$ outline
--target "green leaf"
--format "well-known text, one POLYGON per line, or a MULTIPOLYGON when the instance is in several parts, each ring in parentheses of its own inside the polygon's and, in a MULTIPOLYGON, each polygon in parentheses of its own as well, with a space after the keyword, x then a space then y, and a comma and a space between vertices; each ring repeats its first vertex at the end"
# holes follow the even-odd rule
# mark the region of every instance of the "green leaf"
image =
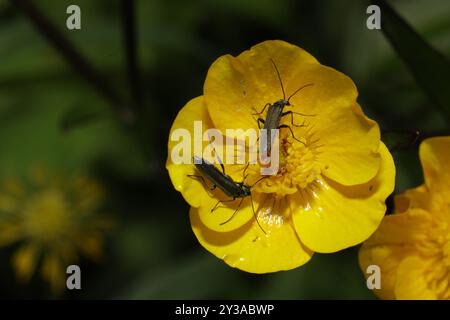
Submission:
POLYGON ((383 0, 372 0, 372 3, 379 6, 381 10, 381 27, 383 32, 399 56, 406 65, 418 83, 423 89, 429 97, 432 102, 437 106, 450 118, 450 63, 447 58, 433 48, 388 4, 383 0))

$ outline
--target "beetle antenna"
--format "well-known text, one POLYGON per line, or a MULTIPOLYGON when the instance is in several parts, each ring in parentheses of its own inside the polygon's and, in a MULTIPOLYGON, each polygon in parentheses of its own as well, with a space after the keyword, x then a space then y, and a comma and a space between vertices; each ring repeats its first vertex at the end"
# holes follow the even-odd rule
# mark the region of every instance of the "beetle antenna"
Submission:
POLYGON ((303 86, 298 89, 292 94, 291 94, 287 100, 289 102, 291 98, 301 90, 306 87, 314 85, 313 83, 308 83, 310 84, 307 84, 303 86))
POLYGON ((251 204, 252 208, 254 217, 259 227, 263 232, 265 235, 266 233, 265 231, 262 227, 258 220, 258 218, 255 211, 253 201, 252 195, 250 192, 250 196, 251 204))
POLYGON ((244 199, 245 198, 242 198, 239 203, 238 206, 231 216, 230 218, 225 221, 219 224, 222 225, 223 225, 231 221, 239 210, 244 199))
POLYGON ((279 81, 283 95, 283 99, 287 98, 286 97, 284 88, 282 80, 278 69, 275 63, 271 57, 270 60, 272 63, 276 71, 279 81))
POLYGON ((244 169, 243 174, 243 181, 245 181, 246 175, 247 177, 246 172, 249 166, 250 162, 247 162, 247 163, 244 169))
POLYGON ((258 180, 252 185, 249 187, 252 188, 257 184, 264 179, 269 178, 269 176, 265 176, 263 177, 258 180))

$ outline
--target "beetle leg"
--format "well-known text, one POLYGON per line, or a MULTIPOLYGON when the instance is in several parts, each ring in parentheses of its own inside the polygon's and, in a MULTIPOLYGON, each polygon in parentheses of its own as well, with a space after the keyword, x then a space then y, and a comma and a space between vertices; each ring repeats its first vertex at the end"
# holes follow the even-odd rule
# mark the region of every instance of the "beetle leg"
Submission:
POLYGON ((245 198, 241 198, 241 201, 240 201, 238 206, 234 212, 233 213, 231 217, 225 221, 219 224, 222 225, 223 225, 227 223, 233 219, 233 218, 236 214, 240 208, 241 205, 244 199, 245 198))
POLYGON ((266 233, 265 231, 260 224, 256 213, 254 207, 252 194, 250 192, 250 197, 252 209, 254 217, 259 227, 263 232, 265 235, 266 233))
POLYGON ((265 123, 265 120, 261 118, 258 118, 257 121, 259 129, 261 129, 261 122, 264 126, 265 123))
MULTIPOLYGON (((261 115, 269 105, 270 106, 272 105, 269 103, 267 103, 260 112, 253 113, 252 115, 261 115)), ((257 110, 253 108, 255 111, 257 110)))
POLYGON ((235 201, 235 198, 233 198, 233 199, 221 201, 221 200, 218 201, 211 210, 211 212, 213 212, 217 209, 219 208, 219 204, 224 203, 235 201))
POLYGON ((291 125, 292 125, 296 127, 305 127, 305 125, 303 124, 299 125, 294 123, 294 119, 293 114, 299 114, 292 111, 286 111, 288 112, 283 112, 281 115, 281 117, 283 117, 287 115, 290 115, 291 119, 291 125))
POLYGON ((243 178, 242 182, 246 181, 245 180, 248 175, 246 175, 246 172, 249 166, 250 162, 247 162, 247 163, 243 171, 243 178))
POLYGON ((317 115, 315 114, 306 114, 298 112, 292 111, 292 113, 303 116, 308 117, 313 117, 317 115))
POLYGON ((302 141, 296 138, 291 127, 287 125, 281 125, 277 128, 279 129, 284 128, 288 128, 293 138, 297 141, 301 143, 306 146, 306 144, 302 141))

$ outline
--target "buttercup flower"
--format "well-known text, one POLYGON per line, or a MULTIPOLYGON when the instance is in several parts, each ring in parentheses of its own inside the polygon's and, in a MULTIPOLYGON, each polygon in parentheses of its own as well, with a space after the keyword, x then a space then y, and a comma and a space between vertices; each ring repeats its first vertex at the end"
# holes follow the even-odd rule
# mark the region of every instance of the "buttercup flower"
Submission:
POLYGON ((395 198, 396 214, 386 216, 378 229, 368 241, 361 247, 359 256, 361 269, 364 273, 369 265, 379 265, 381 272, 381 289, 373 290, 381 299, 450 299, 450 152, 450 137, 429 138, 421 144, 419 153, 424 175, 425 183, 417 188, 408 190, 395 198))
POLYGON ((12 258, 12 264, 20 281, 25 282, 29 280, 39 267, 42 277, 48 282, 55 294, 65 286, 66 272, 67 266, 76 263, 80 254, 95 260, 101 258, 103 242, 103 232, 110 227, 110 220, 98 215, 97 212, 102 203, 103 192, 98 183, 87 177, 83 176, 72 177, 64 176, 59 177, 48 175, 41 169, 34 172, 31 179, 23 183, 16 179, 10 179, 3 182, 0 191, 0 247, 17 244, 18 248, 12 258))
MULTIPOLYGON (((280 166, 277 174, 262 180, 251 189, 252 197, 245 198, 238 212, 233 216, 240 200, 224 203, 216 210, 210 212, 218 200, 230 200, 217 188, 212 191, 199 179, 192 179, 189 175, 199 175, 193 164, 175 164, 170 156, 178 142, 169 138, 169 155, 166 166, 174 186, 191 206, 190 217, 193 230, 201 245, 231 266, 253 273, 264 273, 291 269, 307 263, 314 252, 330 253, 361 243, 375 231, 385 212, 385 199, 394 190, 395 170, 391 155, 381 140, 378 125, 364 115, 356 100, 357 90, 351 79, 336 70, 320 64, 316 59, 301 48, 282 41, 267 41, 257 45, 235 57, 228 55, 218 58, 209 69, 205 82, 203 95, 188 102, 180 111, 172 126, 171 135, 178 129, 185 129, 193 134, 193 121, 202 121, 203 129, 215 128, 225 134, 227 129, 258 130, 257 113, 268 103, 273 103, 284 97, 271 58, 279 69, 287 97, 306 84, 312 84, 292 97, 286 110, 303 113, 310 116, 294 115, 293 124, 289 115, 282 118, 282 123, 290 126, 294 135, 287 129, 280 129, 280 166), (257 221, 252 208, 253 200, 257 221)), ((236 181, 242 181, 245 165, 225 164, 226 173, 236 181)), ((261 178, 259 164, 251 164, 247 171, 246 184, 251 185, 261 178)))

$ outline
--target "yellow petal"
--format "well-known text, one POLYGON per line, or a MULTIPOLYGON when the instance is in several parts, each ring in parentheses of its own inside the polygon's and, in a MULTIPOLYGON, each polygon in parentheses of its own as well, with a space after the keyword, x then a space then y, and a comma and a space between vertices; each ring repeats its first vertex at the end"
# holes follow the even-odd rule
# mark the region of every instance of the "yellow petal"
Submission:
POLYGON ((204 131, 212 126, 211 120, 209 118, 207 110, 202 97, 198 97, 188 102, 179 112, 172 126, 169 138, 168 147, 168 157, 166 162, 166 166, 175 189, 179 191, 190 205, 198 208, 204 200, 210 198, 210 196, 207 191, 207 187, 203 184, 201 180, 189 177, 188 175, 199 175, 195 168, 194 164, 175 164, 172 160, 171 154, 178 142, 171 139, 173 132, 178 129, 183 129, 188 130, 191 136, 190 142, 191 144, 191 151, 188 157, 192 160, 194 149, 194 121, 202 121, 202 129, 204 131))
POLYGON ((293 218, 297 232, 302 242, 311 250, 324 253, 335 252, 360 243, 365 240, 375 231, 386 211, 385 200, 394 189, 395 177, 395 169, 392 157, 385 146, 381 143, 380 147, 381 161, 380 169, 376 177, 366 184, 349 187, 342 186, 331 181, 323 180, 309 193, 304 191, 289 197, 293 214, 293 218))
MULTIPOLYGON (((204 87, 205 100, 212 119, 216 127, 223 131, 228 128, 258 128, 256 119, 251 113, 259 112, 268 103, 272 103, 283 98, 281 87, 274 67, 270 59, 274 60, 286 89, 293 75, 312 65, 318 65, 317 60, 301 48, 283 41, 276 40, 263 42, 242 53, 237 57, 226 55, 219 58, 212 64, 208 72, 204 87)), ((294 92, 290 90, 285 92, 287 96, 294 92)))
POLYGON ((338 107, 326 113, 318 111, 316 116, 308 120, 308 124, 311 128, 305 127, 307 143, 311 143, 317 157, 317 161, 321 164, 322 173, 329 178, 343 185, 352 185, 365 183, 372 179, 378 172, 380 163, 379 147, 380 141, 380 131, 378 125, 373 121, 368 119, 362 112, 360 106, 356 105, 351 108, 344 108, 338 107))
POLYGON ((399 265, 406 257, 417 254, 416 244, 430 228, 432 220, 430 214, 420 209, 414 209, 404 213, 389 215, 385 217, 376 232, 364 243, 359 252, 359 263, 363 274, 367 277, 366 269, 370 265, 376 265, 380 267, 381 273, 381 289, 374 289, 374 293, 379 297, 383 299, 395 299, 395 286, 397 279, 397 270, 399 265))
MULTIPOLYGON (((195 168, 194 164, 180 164, 174 163, 171 154, 178 142, 169 140, 169 155, 166 164, 171 179, 176 190, 180 191, 187 202, 194 207, 198 207, 200 216, 204 224, 210 229, 222 232, 233 230, 241 226, 253 218, 253 212, 251 206, 250 198, 244 199, 240 207, 239 206, 240 199, 230 202, 225 202, 218 208, 212 212, 211 211, 219 201, 228 201, 232 199, 223 192, 218 187, 212 190, 213 184, 208 180, 195 168), (234 216, 233 213, 239 208, 239 209, 234 216), (234 218, 227 222, 232 217, 234 218)), ((204 132, 212 126, 207 110, 202 97, 198 97, 190 101, 178 114, 173 124, 170 135, 177 129, 185 129, 190 130, 191 138, 191 152, 194 152, 194 121, 202 121, 202 131, 204 132)), ((226 165, 226 174, 230 176, 237 181, 241 181, 242 177, 243 165, 226 165)), ((207 141, 202 143, 200 152, 204 151, 205 145, 210 143, 207 141)), ((217 159, 207 159, 213 161, 217 159)))
POLYGON ((249 72, 244 64, 236 58, 228 55, 219 58, 212 64, 208 72, 204 87, 204 95, 211 118, 217 128, 223 132, 227 129, 243 129, 252 128, 257 129, 257 123, 251 114, 256 112, 251 108, 258 108, 262 101, 259 90, 250 79, 247 79, 249 72))
POLYGON ((438 298, 434 292, 428 288, 428 284, 425 277, 430 267, 430 262, 418 256, 412 256, 403 260, 398 267, 397 276, 397 280, 395 290, 395 295, 398 300, 434 300, 438 298))
POLYGON ((419 154, 424 173, 425 183, 432 192, 435 189, 443 189, 449 192, 450 188, 450 137, 436 137, 424 140, 420 146, 419 154))
POLYGON ((37 249, 35 245, 31 244, 26 244, 19 248, 12 258, 12 262, 16 272, 19 281, 26 282, 30 279, 34 271, 36 266, 37 256, 37 249))
MULTIPOLYGON (((232 200, 228 196, 219 194, 214 197, 205 198, 205 201, 198 208, 198 214, 201 220, 206 227, 217 232, 228 232, 236 229, 247 223, 249 221, 254 218, 254 215, 250 196, 243 199, 238 198, 233 201, 218 204, 218 201, 228 201, 232 200)), ((255 200, 258 201, 258 198, 253 199, 255 207, 255 200)))
POLYGON ((421 209, 412 209, 406 212, 387 215, 384 219, 377 231, 365 242, 364 246, 372 247, 380 244, 387 245, 400 245, 398 246, 412 245, 419 242, 427 232, 433 225, 433 219, 430 213, 421 209))
POLYGON ((416 188, 409 189, 400 194, 395 196, 395 208, 396 212, 401 213, 406 211, 410 209, 414 209, 418 208, 426 210, 430 209, 430 194, 426 186, 423 185, 416 188))
POLYGON ((221 233, 210 230, 201 222, 197 209, 191 208, 190 215, 192 228, 197 238, 203 247, 232 267, 248 272, 261 274, 266 273, 292 269, 302 265, 309 261, 313 253, 302 245, 295 232, 292 221, 278 217, 276 224, 272 219, 260 219, 261 226, 264 230, 264 233, 254 221, 250 221, 238 229, 231 232, 221 233))
POLYGON ((11 244, 19 240, 22 236, 23 235, 20 226, 12 222, 0 222, 0 247, 6 246, 11 244))
POLYGON ((395 206, 396 212, 400 213, 414 209, 422 209, 430 213, 441 221, 441 223, 450 223, 450 216, 446 208, 450 206, 450 202, 448 198, 448 193, 444 189, 440 188, 437 190, 430 191, 428 187, 424 184, 416 188, 407 190, 395 197, 395 206))
MULTIPOLYGON (((97 262, 101 260, 103 253, 103 239, 100 233, 93 233, 91 234, 85 234, 81 237, 77 237, 77 246, 84 255, 97 262)), ((66 256, 69 257, 72 255, 71 250, 67 250, 66 256)))
MULTIPOLYGON (((228 128, 257 128, 257 117, 265 118, 265 113, 258 116, 251 115, 262 110, 266 104, 275 102, 283 98, 282 92, 276 71, 270 60, 274 60, 282 78, 287 98, 305 84, 312 84, 291 98, 292 107, 286 107, 286 111, 291 111, 312 115, 311 117, 295 116, 297 124, 306 123, 309 127, 304 130, 308 142, 323 146, 319 153, 319 160, 326 175, 344 185, 362 184, 374 177, 378 170, 379 163, 378 148, 380 137, 378 126, 364 116, 359 106, 355 106, 357 94, 356 88, 351 79, 336 70, 322 65, 302 49, 282 41, 266 41, 235 57, 229 55, 223 56, 216 60, 210 68, 204 85, 204 97, 211 117, 216 127, 224 132, 228 128)), ((283 117, 283 122, 292 126, 291 117, 283 117)))
POLYGON ((366 278, 371 275, 368 271, 368 266, 379 266, 381 273, 381 287, 372 289, 373 291, 380 299, 391 300, 395 300, 395 285, 397 278, 397 272, 398 266, 405 256, 405 254, 411 253, 411 248, 409 247, 404 248, 385 246, 382 245, 368 250, 363 246, 359 253, 359 263, 361 270, 366 278))
POLYGON ((50 285, 53 292, 57 293, 61 292, 64 287, 65 283, 65 271, 63 266, 60 260, 57 255, 51 254, 47 254, 44 258, 42 264, 42 270, 41 268, 43 278, 48 281, 50 285))
POLYGON ((18 198, 22 197, 25 193, 26 192, 25 188, 22 184, 21 182, 16 179, 12 178, 8 178, 10 179, 5 179, 2 183, 2 189, 5 193, 13 196, 17 198, 18 198))
POLYGON ((0 193, 0 210, 2 214, 14 212, 20 207, 21 201, 17 199, 17 197, 16 196, 4 193, 0 193))

